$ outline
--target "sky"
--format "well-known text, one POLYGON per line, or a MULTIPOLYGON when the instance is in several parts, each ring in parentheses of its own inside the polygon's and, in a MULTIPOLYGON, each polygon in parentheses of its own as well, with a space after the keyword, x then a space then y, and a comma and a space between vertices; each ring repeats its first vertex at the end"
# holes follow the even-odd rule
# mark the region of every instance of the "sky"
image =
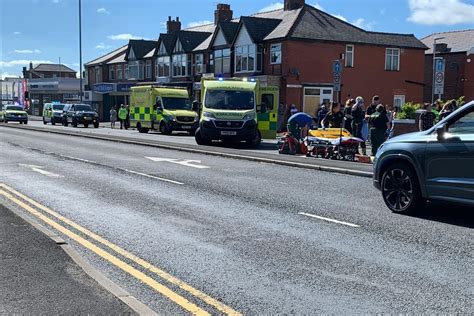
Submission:
MULTIPOLYGON (((160 33, 165 32, 168 16, 179 17, 185 27, 212 22, 214 11, 218 2, 231 4, 235 17, 252 14, 256 12, 281 8, 284 0, 82 0, 82 30, 83 64, 125 44, 132 38, 157 39, 160 33)), ((79 70, 78 0, 0 0, 0 77, 21 75, 22 67, 28 66, 30 61, 35 64, 44 62, 55 63, 61 62, 74 69, 79 70)), ((306 0, 307 3, 366 30, 375 31, 415 34, 420 39, 432 33, 474 28, 474 0, 306 0)))

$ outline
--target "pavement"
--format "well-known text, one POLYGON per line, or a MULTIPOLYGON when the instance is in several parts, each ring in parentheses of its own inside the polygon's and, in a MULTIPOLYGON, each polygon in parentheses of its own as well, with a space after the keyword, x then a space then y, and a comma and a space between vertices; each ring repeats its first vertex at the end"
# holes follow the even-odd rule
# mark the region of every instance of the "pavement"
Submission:
POLYGON ((46 315, 61 314, 77 315, 81 314, 99 315, 97 314, 130 315, 136 314, 132 309, 106 290, 87 274, 64 251, 60 245, 0 204, 0 314, 46 315))
MULTIPOLYGON (((474 222, 472 210, 443 205, 431 205, 412 216, 396 215, 387 210, 378 191, 373 188, 371 179, 343 174, 296 168, 287 166, 87 138, 0 127, 0 182, 38 205, 38 212, 50 219, 46 225, 56 232, 95 268, 150 308, 164 314, 182 315, 192 313, 229 314, 237 313, 252 314, 467 314, 472 312, 472 242, 474 222)), ((17 212, 29 212, 17 204, 17 212)))
POLYGON ((175 133, 172 135, 162 135, 158 133, 141 134, 134 130, 130 130, 110 129, 108 123, 101 123, 101 128, 97 129, 91 128, 78 128, 66 127, 58 125, 53 126, 49 124, 44 126, 41 121, 32 120, 28 126, 16 124, 0 124, 2 126, 26 129, 85 137, 90 137, 134 144, 139 144, 183 151, 201 153, 256 161, 269 163, 273 163, 296 167, 363 176, 366 177, 372 177, 373 168, 371 164, 358 163, 343 161, 313 158, 302 156, 279 155, 277 149, 276 140, 264 140, 259 148, 248 148, 243 144, 230 147, 219 144, 212 146, 200 146, 195 143, 194 137, 190 137, 187 133, 175 133))

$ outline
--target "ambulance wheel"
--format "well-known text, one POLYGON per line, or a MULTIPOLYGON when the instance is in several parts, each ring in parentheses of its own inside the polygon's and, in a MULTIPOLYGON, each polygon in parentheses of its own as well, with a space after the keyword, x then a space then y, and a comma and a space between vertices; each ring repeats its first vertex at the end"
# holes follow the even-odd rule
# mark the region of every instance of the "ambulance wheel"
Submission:
POLYGON ((8 123, 8 119, 7 121, 5 118, 4 123, 8 123))
POLYGON ((99 128, 99 123, 94 123, 94 128, 99 128))
POLYGON ((247 140, 247 144, 250 146, 254 147, 258 147, 260 144, 262 139, 261 138, 261 134, 258 130, 254 138, 249 140, 247 140))
POLYGON ((89 125, 88 124, 84 124, 84 127, 87 128, 88 128, 89 125))
POLYGON ((45 119, 43 117, 43 124, 46 125, 47 125, 47 123, 45 119))
POLYGON ((25 126, 27 123, 28 125, 28 121, 24 121, 25 126))
POLYGON ((51 118, 51 124, 53 125, 57 124, 56 123, 54 118, 51 118))
POLYGON ((198 128, 195 133, 195 140, 198 145, 211 145, 212 143, 212 141, 208 140, 203 138, 200 132, 200 129, 198 128))
POLYGON ((160 133, 166 135, 170 135, 172 134, 172 130, 168 128, 164 122, 162 121, 160 124, 159 129, 160 133))
POLYGON ((196 132, 196 130, 192 130, 190 131, 189 132, 190 137, 191 136, 195 136, 196 132))

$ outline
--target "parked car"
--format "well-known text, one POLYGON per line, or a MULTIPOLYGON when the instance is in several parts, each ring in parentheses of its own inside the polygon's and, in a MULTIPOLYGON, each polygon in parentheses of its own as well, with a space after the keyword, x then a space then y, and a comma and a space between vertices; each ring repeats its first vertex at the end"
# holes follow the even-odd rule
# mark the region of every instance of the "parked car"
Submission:
POLYGON ((65 104, 57 103, 48 103, 44 105, 43 112, 43 124, 47 124, 48 122, 54 125, 57 123, 62 123, 62 119, 63 111, 65 104))
POLYGON ((21 124, 28 124, 28 115, 27 113, 22 106, 18 105, 8 104, 7 105, 3 105, 0 109, 0 121, 5 123, 12 122, 18 122, 21 124))
POLYGON ((73 127, 77 127, 79 125, 83 125, 87 128, 89 125, 93 125, 95 129, 99 127, 99 118, 97 112, 94 111, 90 105, 84 104, 72 104, 64 110, 65 114, 63 120, 65 126, 68 126, 70 123, 73 127))
POLYGON ((389 140, 380 148, 375 159, 374 168, 374 186, 381 191, 384 200, 389 209, 398 213, 409 213, 417 210, 428 200, 437 200, 474 206, 474 100, 460 108, 427 131, 402 135, 389 140))

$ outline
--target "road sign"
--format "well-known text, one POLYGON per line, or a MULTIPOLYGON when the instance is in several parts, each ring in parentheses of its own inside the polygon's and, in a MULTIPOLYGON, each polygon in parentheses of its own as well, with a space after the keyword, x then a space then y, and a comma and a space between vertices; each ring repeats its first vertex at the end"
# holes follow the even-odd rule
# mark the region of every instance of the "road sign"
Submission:
POLYGON ((334 92, 340 92, 341 90, 341 81, 342 65, 340 60, 336 60, 334 61, 333 62, 333 68, 332 66, 333 72, 333 78, 334 88, 334 92))
POLYGON ((333 61, 333 73, 336 74, 341 74, 342 70, 342 65, 340 60, 337 60, 333 61))
POLYGON ((435 59, 435 60, 434 89, 434 94, 440 95, 444 94, 444 90, 445 72, 445 62, 444 58, 440 57, 439 57, 435 59))

